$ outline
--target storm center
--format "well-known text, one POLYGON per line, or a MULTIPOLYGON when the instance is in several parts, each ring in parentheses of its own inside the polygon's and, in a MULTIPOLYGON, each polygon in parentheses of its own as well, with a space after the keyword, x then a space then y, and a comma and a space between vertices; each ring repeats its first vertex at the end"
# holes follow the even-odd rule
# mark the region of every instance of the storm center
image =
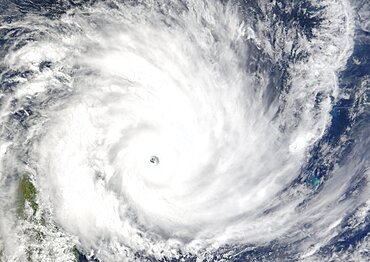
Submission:
POLYGON ((156 156, 151 156, 150 161, 154 166, 155 164, 155 166, 159 164, 159 158, 156 156))

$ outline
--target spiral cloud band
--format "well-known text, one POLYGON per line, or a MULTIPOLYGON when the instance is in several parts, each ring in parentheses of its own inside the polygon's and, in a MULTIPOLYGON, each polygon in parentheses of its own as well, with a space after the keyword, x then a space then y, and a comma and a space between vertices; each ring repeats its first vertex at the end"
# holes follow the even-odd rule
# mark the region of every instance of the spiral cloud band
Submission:
MULTIPOLYGON (((319 190, 300 180, 304 175, 302 171, 312 156, 310 152, 320 141, 331 124, 333 105, 344 96, 338 84, 338 75, 345 67, 354 47, 355 22, 351 5, 345 0, 309 1, 306 18, 320 21, 309 30, 297 23, 287 26, 282 18, 273 13, 278 4, 262 0, 247 4, 234 1, 102 1, 70 8, 57 17, 27 13, 22 19, 2 24, 0 30, 8 30, 9 39, 2 63, 4 91, 1 98, 1 209, 3 213, 0 228, 3 257, 20 262, 28 256, 37 261, 68 261, 73 259, 73 248, 102 261, 131 261, 191 258, 229 262, 240 251, 275 244, 288 247, 297 259, 314 259, 319 250, 339 234, 341 224, 348 215, 368 212, 369 186, 365 185, 353 198, 343 198, 353 181, 355 162, 334 166, 331 174, 319 190), (26 203, 24 220, 16 220, 17 186, 25 175, 35 188, 34 202, 26 203), (42 238, 32 244, 29 230, 34 229, 42 238), (16 38, 10 38, 14 27, 20 31, 16 38)), ((340 148, 322 145, 322 151, 340 155, 340 148)), ((295 8, 294 4, 280 4, 280 9, 289 12, 295 8)), ((368 172, 364 171, 360 178, 367 180, 368 172)))

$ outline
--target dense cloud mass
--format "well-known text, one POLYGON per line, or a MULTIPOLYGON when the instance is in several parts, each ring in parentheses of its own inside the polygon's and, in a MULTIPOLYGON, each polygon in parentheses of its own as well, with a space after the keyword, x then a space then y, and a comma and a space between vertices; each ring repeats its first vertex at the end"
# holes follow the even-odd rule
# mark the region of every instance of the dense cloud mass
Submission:
MULTIPOLYGON (((310 261, 332 259, 364 259, 368 251, 369 211, 369 116, 368 101, 369 79, 361 74, 355 79, 348 72, 366 62, 355 56, 358 30, 367 31, 370 8, 359 1, 351 3, 346 0, 306 1, 212 1, 194 0, 172 1, 60 1, 50 4, 34 3, 29 7, 9 1, 2 10, 0 64, 1 88, 0 186, 0 260, 11 261, 72 261, 79 257, 104 261, 243 261, 247 260, 268 261, 310 261), (340 239, 347 239, 358 231, 362 233, 357 242, 340 247, 340 239), (345 110, 347 119, 338 119, 345 110)), ((370 43, 366 37, 361 44, 370 43)))

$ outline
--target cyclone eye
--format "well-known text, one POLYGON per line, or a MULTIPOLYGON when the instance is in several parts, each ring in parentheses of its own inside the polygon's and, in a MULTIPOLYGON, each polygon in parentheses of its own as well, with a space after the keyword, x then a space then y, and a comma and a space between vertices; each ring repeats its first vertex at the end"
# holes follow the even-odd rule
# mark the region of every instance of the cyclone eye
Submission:
POLYGON ((150 162, 154 165, 155 165, 155 166, 159 164, 159 158, 157 156, 153 156, 150 158, 150 162))

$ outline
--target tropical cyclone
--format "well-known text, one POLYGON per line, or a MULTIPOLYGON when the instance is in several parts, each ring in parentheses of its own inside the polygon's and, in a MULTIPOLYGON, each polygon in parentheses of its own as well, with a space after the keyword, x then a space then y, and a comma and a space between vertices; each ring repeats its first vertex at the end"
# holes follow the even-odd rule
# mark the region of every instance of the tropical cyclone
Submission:
MULTIPOLYGON (((25 32, 9 49, 1 66, 19 72, 30 72, 25 76, 19 75, 12 80, 18 84, 15 90, 2 96, 1 117, 7 128, 3 129, 1 180, 3 189, 15 174, 27 174, 37 189, 38 215, 48 214, 49 229, 42 229, 46 235, 55 228, 64 232, 59 238, 73 241, 80 250, 90 252, 103 261, 136 260, 138 255, 158 258, 180 258, 182 254, 194 254, 200 258, 211 259, 213 252, 224 246, 262 245, 278 239, 284 243, 299 243, 296 248, 301 255, 310 246, 310 255, 336 232, 336 227, 347 212, 356 208, 350 201, 344 201, 334 210, 330 208, 343 194, 335 180, 316 197, 305 184, 291 186, 307 160, 309 150, 323 135, 331 120, 329 112, 340 94, 337 73, 342 70, 352 51, 354 24, 350 5, 345 1, 324 1, 311 3, 319 12, 321 22, 309 35, 298 27, 283 28, 284 24, 269 16, 257 21, 247 17, 237 2, 203 1, 180 1, 100 2, 84 7, 72 8, 58 19, 30 15, 19 21, 1 27, 22 27, 25 32), (277 76, 271 75, 271 65, 278 66, 288 63, 284 88, 273 91, 277 76), (32 110, 22 123, 28 127, 22 129, 10 112, 32 110), (276 26, 275 41, 270 40, 271 25, 276 26), (287 61, 287 54, 296 53, 293 59, 287 61)), ((25 225, 16 223, 9 199, 2 207, 5 211, 3 225, 10 225, 10 232, 1 234, 3 242, 18 243, 20 247, 6 247, 6 255, 12 259, 24 253, 28 244, 21 241, 11 230, 21 232, 25 225)), ((272 11, 270 4, 259 1, 261 13, 267 15, 272 11)), ((63 246, 55 244, 51 249, 62 258, 63 246)), ((15 181, 5 194, 14 195, 15 181)), ((33 253, 34 258, 41 258, 45 253, 33 253)))

